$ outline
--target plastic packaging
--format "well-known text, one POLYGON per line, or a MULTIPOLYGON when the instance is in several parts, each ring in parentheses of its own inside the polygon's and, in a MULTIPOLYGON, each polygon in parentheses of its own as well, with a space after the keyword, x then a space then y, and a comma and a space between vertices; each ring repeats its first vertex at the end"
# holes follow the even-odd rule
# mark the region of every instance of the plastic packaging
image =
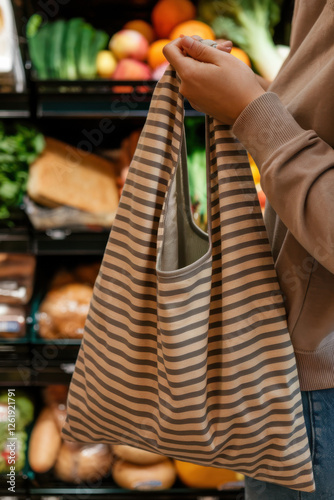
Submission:
POLYGON ((41 337, 48 339, 70 338, 77 339, 81 339, 93 291, 92 287, 88 285, 80 283, 70 283, 49 291, 41 304, 37 317, 39 325, 39 333, 41 337))
POLYGON ((111 451, 109 446, 104 444, 95 444, 91 445, 75 443, 64 440, 60 449, 56 463, 54 468, 54 472, 57 478, 63 481, 67 482, 91 484, 110 474, 112 459, 111 451))
POLYGON ((33 289, 36 260, 34 256, 25 254, 16 254, 0 253, 0 303, 5 304, 27 304, 31 297, 33 289))
POLYGON ((23 307, 17 306, 12 306, 4 304, 0 304, 0 339, 12 339, 21 338, 25 336, 26 330, 26 326, 25 311, 23 307))
POLYGON ((76 231, 86 231, 93 227, 110 228, 115 217, 116 212, 112 212, 104 214, 95 214, 87 212, 68 206, 61 206, 54 208, 49 208, 43 207, 35 203, 27 195, 24 200, 25 211, 35 229, 39 230, 58 229, 66 228, 67 230, 76 231))

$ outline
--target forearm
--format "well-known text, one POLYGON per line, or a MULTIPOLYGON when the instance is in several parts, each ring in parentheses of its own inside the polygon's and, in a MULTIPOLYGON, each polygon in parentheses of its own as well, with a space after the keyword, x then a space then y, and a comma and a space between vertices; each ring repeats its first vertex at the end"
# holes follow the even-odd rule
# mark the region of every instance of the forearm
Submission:
POLYGON ((330 271, 334 273, 334 208, 334 150, 322 140, 312 130, 306 131, 302 129, 284 107, 275 94, 269 92, 252 102, 241 114, 234 125, 233 131, 253 157, 260 170, 262 187, 271 205, 286 226, 305 249, 330 271))

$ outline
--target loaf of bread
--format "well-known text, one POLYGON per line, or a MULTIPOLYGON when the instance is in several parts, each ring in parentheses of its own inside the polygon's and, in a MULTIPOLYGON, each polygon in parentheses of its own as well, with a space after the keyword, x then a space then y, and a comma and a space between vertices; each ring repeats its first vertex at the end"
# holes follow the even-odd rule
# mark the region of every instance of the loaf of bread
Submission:
POLYGON ((123 488, 134 490, 160 490, 170 488, 174 483, 176 479, 176 472, 175 467, 172 461, 167 459, 162 462, 149 465, 141 465, 135 464, 121 460, 117 460, 112 467, 112 475, 116 484, 123 488))
POLYGON ((125 461, 140 465, 150 465, 165 461, 167 457, 162 455, 144 450, 134 447, 126 445, 114 445, 112 449, 115 455, 121 459, 125 461))
POLYGON ((116 211, 119 200, 118 190, 116 180, 116 173, 112 162, 68 145, 53 138, 46 138, 46 146, 43 152, 30 167, 27 190, 31 199, 40 204, 51 208, 63 205, 67 205, 88 212, 96 214, 109 214, 116 211))
POLYGON ((39 329, 39 333, 41 337, 49 339, 62 338, 82 338, 85 323, 93 290, 91 286, 79 283, 72 283, 50 290, 41 304, 38 315, 39 329))

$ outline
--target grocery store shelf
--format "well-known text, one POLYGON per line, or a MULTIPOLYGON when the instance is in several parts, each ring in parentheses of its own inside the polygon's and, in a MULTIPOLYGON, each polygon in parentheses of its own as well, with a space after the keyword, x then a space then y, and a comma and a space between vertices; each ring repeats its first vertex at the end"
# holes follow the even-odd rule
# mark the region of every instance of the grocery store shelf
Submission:
POLYGON ((32 231, 28 228, 12 228, 8 229, 0 229, 0 252, 23 253, 31 253, 37 255, 103 255, 105 247, 107 243, 110 231, 74 232, 67 230, 52 230, 44 232, 36 232, 32 231))
POLYGON ((135 491, 123 490, 119 488, 82 489, 79 487, 74 488, 63 488, 59 489, 55 488, 46 489, 40 488, 30 488, 30 500, 38 500, 41 496, 52 495, 60 499, 79 498, 85 498, 86 494, 88 499, 106 500, 132 500, 140 499, 169 500, 244 500, 243 490, 233 491, 199 490, 194 490, 186 488, 171 488, 170 490, 154 491, 135 491))
POLYGON ((146 117, 152 93, 133 93, 127 94, 113 93, 111 87, 92 88, 93 92, 89 92, 89 87, 82 87, 79 82, 71 82, 72 86, 68 87, 68 82, 58 83, 54 86, 44 88, 40 85, 35 97, 36 107, 36 116, 39 118, 51 117, 56 118, 80 118, 84 117, 95 118, 111 118, 123 119, 131 117, 146 117))
POLYGON ((31 495, 31 499, 36 498, 34 495, 54 495, 61 498, 65 494, 67 499, 76 497, 84 498, 86 494, 90 498, 101 500, 132 500, 136 499, 173 500, 216 500, 220 499, 225 500, 243 500, 243 488, 218 491, 214 489, 198 489, 185 487, 178 478, 172 489, 158 490, 153 491, 145 490, 142 491, 138 490, 133 491, 121 488, 116 485, 111 476, 105 477, 94 484, 88 484, 84 482, 80 484, 74 485, 62 482, 53 475, 52 471, 44 474, 36 474, 31 471, 28 474, 30 480, 29 489, 31 495))
POLYGON ((0 93, 0 118, 29 118, 31 115, 29 97, 29 93, 0 93))
POLYGON ((31 238, 31 249, 33 254, 40 255, 75 255, 102 255, 108 240, 110 231, 80 232, 72 232, 69 230, 50 230, 45 232, 33 232, 31 238))
MULTIPOLYGON (((31 81, 31 93, 0 93, 0 118, 28 118, 32 117, 43 118, 108 118, 121 119, 141 117, 146 118, 156 81, 133 81, 89 80, 76 81, 46 80, 44 81, 31 81), (114 92, 113 88, 122 86, 133 87, 135 91, 128 93, 114 92), (145 86, 146 92, 137 92, 136 89, 145 86)), ((185 116, 202 116, 202 114, 192 108, 186 100, 185 105, 185 116)))
MULTIPOLYGON (((146 117, 154 88, 157 82, 150 80, 126 81, 92 80, 65 81, 55 80, 33 81, 32 89, 36 106, 36 117, 41 118, 53 117, 58 118, 107 118, 124 119, 134 117, 146 117), (133 91, 129 93, 118 92, 122 86, 132 87, 133 91)), ((186 103, 185 108, 187 116, 197 116, 201 114, 192 109, 189 103, 186 103)))

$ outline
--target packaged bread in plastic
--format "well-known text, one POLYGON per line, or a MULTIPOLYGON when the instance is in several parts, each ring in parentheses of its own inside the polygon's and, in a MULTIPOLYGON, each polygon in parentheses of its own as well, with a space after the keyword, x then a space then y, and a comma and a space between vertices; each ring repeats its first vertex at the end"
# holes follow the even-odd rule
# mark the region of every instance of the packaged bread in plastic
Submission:
POLYGON ((39 335, 46 339, 81 339, 93 291, 93 287, 100 268, 100 261, 95 261, 91 263, 83 263, 73 268, 61 268, 54 276, 50 283, 50 288, 41 303, 36 318, 38 323, 39 335))
POLYGON ((81 444, 67 441, 63 441, 54 467, 54 473, 57 478, 63 481, 67 482, 91 484, 110 474, 110 470, 112 462, 112 454, 109 446, 105 444, 81 444))
POLYGON ((34 281, 34 276, 36 261, 35 257, 31 255, 21 254, 0 253, 0 303, 13 304, 27 304, 31 298, 34 281))
POLYGON ((41 337, 48 339, 59 339, 64 338, 81 339, 93 291, 92 287, 88 285, 79 283, 70 283, 49 291, 42 302, 38 313, 39 333, 41 337))
POLYGON ((15 306, 3 304, 0 304, 0 339, 5 339, 9 340, 24 337, 26 332, 26 316, 25 309, 21 306, 15 306))

